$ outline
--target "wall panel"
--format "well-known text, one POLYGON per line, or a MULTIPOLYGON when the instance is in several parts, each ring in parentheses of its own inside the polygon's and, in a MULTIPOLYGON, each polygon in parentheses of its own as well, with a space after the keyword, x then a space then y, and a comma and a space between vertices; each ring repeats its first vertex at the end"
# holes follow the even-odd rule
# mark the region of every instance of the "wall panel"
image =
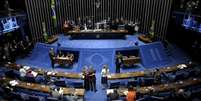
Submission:
POLYGON ((139 21, 141 26, 140 31, 146 34, 149 30, 153 19, 156 23, 155 26, 156 38, 159 40, 163 40, 165 39, 168 23, 172 1, 173 0, 55 0, 55 8, 57 20, 57 29, 52 28, 53 24, 51 14, 51 0, 25 0, 26 4, 28 18, 32 36, 35 41, 42 41, 42 22, 45 22, 47 31, 50 34, 54 34, 62 32, 62 28, 63 22, 66 19, 76 20, 79 16, 86 21, 86 18, 92 18, 92 21, 95 22, 100 21, 109 17, 112 19, 119 18, 119 20, 122 16, 124 19, 135 21, 139 21), (96 7, 98 2, 100 2, 100 7, 98 8, 96 7))

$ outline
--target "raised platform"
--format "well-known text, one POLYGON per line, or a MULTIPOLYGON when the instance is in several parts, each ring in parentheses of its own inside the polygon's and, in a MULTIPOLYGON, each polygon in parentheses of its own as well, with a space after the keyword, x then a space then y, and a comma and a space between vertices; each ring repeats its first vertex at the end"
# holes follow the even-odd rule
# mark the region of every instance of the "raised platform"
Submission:
POLYGON ((122 49, 126 48, 135 47, 134 43, 137 42, 138 42, 138 46, 144 45, 146 43, 144 43, 139 40, 138 39, 138 35, 133 35, 135 36, 129 35, 127 35, 125 39, 101 39, 103 40, 97 39, 92 39, 88 40, 86 39, 78 40, 80 39, 74 40, 70 40, 70 37, 61 35, 61 37, 60 35, 58 41, 51 45, 57 46, 57 43, 60 43, 62 48, 66 48, 75 50, 86 49, 122 49))
POLYGON ((138 36, 136 35, 132 36, 128 35, 124 40, 120 39, 100 40, 71 40, 66 36, 60 35, 58 41, 52 44, 37 43, 31 55, 23 59, 18 59, 17 62, 18 64, 29 65, 33 67, 41 67, 49 69, 51 69, 51 63, 49 57, 48 52, 51 47, 55 49, 55 51, 59 49, 63 51, 74 51, 78 52, 79 57, 77 63, 76 63, 71 67, 65 68, 67 67, 56 66, 56 69, 63 71, 70 72, 79 72, 81 71, 83 66, 87 65, 91 65, 98 71, 96 72, 100 72, 103 66, 103 65, 107 64, 109 66, 110 72, 114 73, 116 68, 115 61, 115 56, 118 51, 124 52, 131 52, 135 53, 135 51, 138 51, 140 55, 141 61, 137 68, 131 68, 127 69, 123 68, 122 67, 121 72, 125 72, 138 71, 144 70, 148 68, 157 68, 165 66, 168 66, 180 63, 184 63, 186 61, 182 58, 179 58, 185 56, 183 55, 180 56, 176 55, 179 57, 174 57, 174 55, 180 53, 180 51, 173 52, 170 57, 166 52, 161 42, 154 42, 147 44, 144 43, 138 40, 138 36), (57 46, 58 42, 62 45, 58 48, 57 46), (135 42, 139 42, 137 46, 136 47, 135 42))
POLYGON ((103 30, 99 29, 101 30, 84 30, 78 31, 80 30, 76 31, 77 30, 70 31, 67 33, 66 34, 66 35, 70 35, 70 39, 123 39, 127 38, 124 36, 129 35, 131 35, 131 33, 130 33, 126 30, 103 30))

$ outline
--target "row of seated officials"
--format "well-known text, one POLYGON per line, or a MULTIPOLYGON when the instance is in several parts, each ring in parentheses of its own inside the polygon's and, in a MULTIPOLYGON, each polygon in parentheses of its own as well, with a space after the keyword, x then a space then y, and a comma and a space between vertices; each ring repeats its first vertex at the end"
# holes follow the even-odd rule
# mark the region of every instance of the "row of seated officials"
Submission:
MULTIPOLYGON (((191 98, 189 96, 189 95, 187 95, 186 96, 186 92, 183 92, 183 94, 176 95, 172 95, 167 97, 162 97, 158 96, 160 97, 151 94, 149 95, 144 95, 141 99, 140 97, 140 101, 142 100, 143 101, 147 101, 148 100, 149 101, 150 99, 155 100, 166 100, 171 98, 172 97, 179 97, 176 99, 185 99, 184 101, 189 101, 187 100, 185 100, 191 98)), ((129 91, 128 92, 130 93, 127 94, 127 101, 134 101, 132 100, 128 100, 128 99, 132 99, 135 98, 136 100, 137 96, 136 98, 136 93, 134 89, 131 89, 134 87, 129 87, 129 91)), ((121 99, 120 98, 120 96, 116 92, 115 90, 113 95, 113 93, 108 95, 109 96, 109 100, 121 99)), ((191 94, 191 92, 187 91, 189 92, 187 94, 188 94, 190 93, 191 94)))
MULTIPOLYGON (((195 67, 182 70, 171 72, 169 73, 161 72, 160 69, 156 69, 156 72, 153 74, 148 75, 144 77, 129 78, 125 80, 117 80, 120 82, 122 81, 125 82, 124 84, 136 86, 149 85, 165 83, 173 82, 179 80, 185 79, 191 77, 195 77, 200 76, 201 71, 199 67, 195 67)), ((89 85, 93 85, 91 86, 94 92, 96 90, 96 87, 92 86, 97 84, 94 82, 96 81, 96 77, 94 68, 92 66, 86 67, 88 66, 85 66, 82 71, 84 78, 85 89, 87 90, 91 89, 89 87, 89 85), (90 77, 91 76, 93 77, 90 77), (93 83, 95 84, 92 84, 93 83)), ((16 74, 16 77, 23 78, 27 77, 27 80, 33 80, 32 82, 36 80, 34 80, 35 78, 37 73, 31 70, 26 70, 26 68, 21 68, 18 73, 14 73, 12 70, 7 72, 6 72, 8 76, 14 77, 16 74), (31 79, 32 78, 34 79, 31 79)), ((115 88, 116 85, 118 87, 120 83, 119 83, 115 83, 116 81, 110 80, 107 79, 109 75, 109 69, 107 65, 104 65, 101 71, 102 80, 101 78, 101 80, 102 84, 107 86, 108 82, 110 84, 110 88, 115 88)), ((50 81, 48 78, 47 74, 46 73, 42 76, 46 79, 44 80, 50 81)))
POLYGON ((12 42, 8 42, 0 43, 4 45, 0 46, 0 64, 3 64, 9 61, 12 62, 14 62, 15 61, 17 57, 21 56, 22 57, 26 56, 33 48, 34 46, 32 42, 28 37, 27 35, 24 40, 18 40, 20 41, 13 40, 12 42))
MULTIPOLYGON (((122 28, 128 30, 130 32, 134 32, 134 26, 139 25, 138 23, 134 23, 133 21, 129 21, 125 19, 121 18, 122 19, 115 18, 117 19, 112 19, 112 21, 109 17, 107 20, 98 23, 102 23, 99 25, 99 29, 110 29, 115 30, 119 29, 120 26, 124 27, 122 28)), ((63 26, 64 32, 69 32, 67 31, 71 30, 77 26, 79 26, 79 29, 83 30, 86 25, 87 29, 96 29, 92 26, 95 24, 93 24, 91 19, 89 19, 86 21, 85 21, 79 17, 78 18, 76 21, 72 20, 65 20, 63 26)))
POLYGON ((8 100, 9 101, 14 101, 12 100, 17 101, 83 101, 83 98, 78 96, 74 94, 67 95, 63 95, 61 91, 63 90, 60 87, 52 86, 50 89, 51 92, 50 93, 46 93, 34 91, 28 91, 24 89, 16 88, 8 84, 6 84, 2 82, 1 81, 0 89, 0 93, 1 93, 0 97, 0 101, 2 99, 6 99, 6 101, 8 100))
POLYGON ((149 94, 143 95, 137 95, 135 88, 134 89, 131 85, 128 89, 128 91, 125 97, 120 96, 117 90, 118 89, 113 89, 115 90, 111 93, 109 93, 107 94, 108 98, 107 100, 110 101, 124 101, 126 98, 126 101, 200 101, 201 99, 200 95, 201 91, 201 87, 197 87, 196 89, 182 88, 176 88, 170 91, 166 92, 157 93, 151 92, 149 94), (198 89, 200 90, 197 90, 198 89))
POLYGON ((169 73, 161 72, 160 69, 156 69, 154 74, 151 74, 144 77, 129 78, 125 80, 109 80, 108 83, 110 84, 110 88, 115 88, 120 86, 118 85, 124 86, 131 86, 129 85, 136 86, 147 86, 157 84, 162 84, 174 82, 180 80, 186 79, 192 77, 200 77, 201 75, 201 71, 199 66, 197 67, 195 67, 182 70, 174 71, 169 73), (123 85, 120 83, 123 82, 124 82, 123 85))
POLYGON ((34 83, 40 83, 49 85, 54 84, 60 86, 64 86, 62 87, 68 86, 62 82, 62 83, 60 82, 62 78, 60 77, 54 77, 48 76, 48 73, 47 72, 43 72, 45 73, 41 75, 37 75, 39 74, 33 70, 35 69, 29 69, 29 66, 24 66, 20 68, 19 71, 13 70, 11 69, 10 71, 10 69, 5 71, 5 76, 11 78, 18 79, 22 81, 26 81, 34 83), (59 82, 61 83, 56 83, 59 82))
MULTIPOLYGON (((190 71, 189 70, 183 71, 183 72, 189 73, 190 71)), ((200 72, 199 73, 195 73, 195 74, 199 74, 194 76, 199 76, 200 75, 200 72)), ((103 68, 109 68, 107 66, 104 66, 103 68)), ((102 75, 104 74, 102 72, 104 72, 104 71, 101 72, 102 75)), ((157 98, 156 97, 152 96, 151 97, 157 98)), ((161 74, 160 72, 159 74, 161 74)), ((162 99, 164 99, 163 97, 162 99)), ((106 70, 108 71, 107 69, 106 70)), ((197 71, 197 70, 194 70, 197 71)), ((158 70, 157 70, 159 72, 158 70)), ((197 68, 196 68, 197 69, 197 68)), ((157 73, 156 73, 157 74, 157 73)), ((157 77, 156 77, 157 78, 157 77)), ((150 97, 150 96, 149 97, 150 97)))
POLYGON ((54 69, 54 65, 55 63, 62 64, 67 64, 72 65, 74 61, 74 54, 72 53, 66 52, 68 53, 64 53, 60 50, 57 51, 57 55, 55 52, 53 48, 50 48, 49 52, 49 56, 51 61, 52 68, 54 69))
MULTIPOLYGON (((179 89, 175 88, 174 90, 165 92, 153 93, 150 92, 149 94, 145 95, 136 95, 136 90, 131 86, 140 86, 140 84, 138 84, 132 85, 126 85, 129 86, 127 95, 126 97, 127 101, 134 101, 137 99, 137 101, 171 101, 169 100, 176 101, 192 101, 198 99, 200 99, 197 101, 200 101, 201 99, 201 98, 199 95, 201 92, 201 87, 200 85, 196 86, 188 86, 188 88, 184 89, 179 89), (135 100, 127 100, 130 98, 135 99, 135 100), (131 93, 133 94, 130 94, 131 93)), ((143 84, 142 86, 148 85, 146 84, 147 82, 149 86, 150 84, 148 83, 153 82, 151 85, 154 85, 155 81, 156 81, 157 84, 166 84, 189 78, 197 77, 201 77, 201 71, 199 65, 198 67, 186 69, 177 72, 176 70, 175 72, 166 74, 167 73, 160 73, 159 69, 155 70, 158 72, 156 72, 152 81, 150 81, 142 83, 141 84, 143 84), (166 82, 161 82, 164 81, 166 82)), ((107 93, 109 100, 115 100, 122 101, 123 98, 120 97, 119 92, 118 94, 116 87, 113 92, 108 94, 107 93), (119 100, 120 98, 121 100, 119 100)))
MULTIPOLYGON (((64 87, 75 88, 69 85, 64 84, 60 84, 61 82, 60 83, 61 78, 50 77, 46 74, 39 76, 40 75, 36 75, 35 76, 36 72, 29 70, 24 69, 26 68, 21 68, 19 71, 19 72, 11 70, 6 70, 5 72, 5 76, 11 78, 18 79, 21 81, 23 81, 31 83, 37 83, 41 84, 50 85, 51 87, 51 93, 46 93, 29 91, 27 94, 27 90, 19 89, 7 84, 4 83, 6 82, 0 82, 2 84, 0 87, 0 92, 3 92, 3 95, 0 95, 7 99, 16 99, 16 93, 18 97, 17 100, 20 101, 45 101, 43 100, 46 98, 47 101, 83 101, 83 98, 80 97, 74 94, 70 95, 64 95, 59 91, 61 91, 60 87, 62 86, 64 87), (26 97, 22 97, 25 93, 26 97), (41 97, 39 97, 41 94, 43 96, 41 97), (44 95, 46 97, 44 98, 44 95), (40 95, 38 96, 36 95, 40 95), (19 97, 20 95, 21 97, 19 97), (34 99, 31 99, 32 98, 34 99), (37 99, 39 100, 36 100, 37 99)), ((4 77, 4 75, 0 77, 4 77)))

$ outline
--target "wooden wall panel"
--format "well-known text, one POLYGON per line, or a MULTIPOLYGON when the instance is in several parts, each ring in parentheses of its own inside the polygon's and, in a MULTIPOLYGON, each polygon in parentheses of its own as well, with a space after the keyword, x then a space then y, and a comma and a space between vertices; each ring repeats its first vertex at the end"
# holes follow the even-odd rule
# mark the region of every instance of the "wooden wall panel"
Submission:
POLYGON ((62 30, 62 25, 64 20, 67 19, 76 20, 79 16, 83 19, 85 19, 89 17, 93 18, 93 22, 102 21, 100 20, 106 19, 109 17, 112 19, 119 18, 119 20, 122 16, 124 19, 135 21, 139 21, 140 23, 140 31, 144 33, 148 32, 150 28, 152 20, 155 20, 156 24, 155 25, 155 30, 156 34, 155 37, 159 40, 164 40, 166 36, 166 34, 168 23, 170 12, 172 1, 173 0, 55 0, 55 8, 57 20, 57 29, 56 31, 53 27, 51 13, 51 0, 25 0, 26 2, 27 13, 29 21, 29 25, 31 30, 32 36, 35 41, 42 41, 42 22, 46 22, 46 28, 48 33, 51 34, 60 33, 62 30), (95 7, 97 2, 100 2, 100 6, 99 8, 95 7))

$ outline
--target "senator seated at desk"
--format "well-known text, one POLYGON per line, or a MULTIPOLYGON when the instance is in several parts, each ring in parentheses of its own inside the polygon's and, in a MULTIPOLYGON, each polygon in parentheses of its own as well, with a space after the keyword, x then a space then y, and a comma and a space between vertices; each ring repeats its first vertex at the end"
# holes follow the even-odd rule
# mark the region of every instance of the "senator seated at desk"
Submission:
POLYGON ((140 57, 132 56, 123 56, 123 64, 126 66, 131 66, 137 64, 135 63, 140 63, 140 57))
POLYGON ((65 54, 64 54, 60 52, 59 53, 55 58, 55 61, 54 62, 61 65, 68 64, 68 65, 72 65, 74 60, 74 54, 69 53, 65 54))

